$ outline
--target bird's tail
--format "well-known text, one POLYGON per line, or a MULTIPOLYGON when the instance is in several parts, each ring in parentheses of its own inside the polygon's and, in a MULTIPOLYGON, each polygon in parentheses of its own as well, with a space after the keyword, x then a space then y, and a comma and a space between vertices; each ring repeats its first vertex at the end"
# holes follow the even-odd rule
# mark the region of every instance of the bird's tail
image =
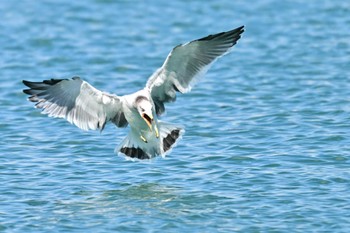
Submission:
POLYGON ((164 157, 166 154, 170 152, 172 148, 174 148, 177 144, 177 143, 182 137, 185 131, 183 127, 160 121, 159 121, 160 141, 160 146, 162 153, 160 155, 164 157))
POLYGON ((131 158, 144 159, 150 159, 159 156, 165 157, 177 143, 184 133, 184 129, 182 127, 160 121, 158 121, 159 134, 159 138, 156 138, 154 133, 149 133, 148 135, 144 135, 147 141, 142 140, 139 134, 131 129, 127 136, 122 142, 115 150, 116 154, 121 153, 131 158))

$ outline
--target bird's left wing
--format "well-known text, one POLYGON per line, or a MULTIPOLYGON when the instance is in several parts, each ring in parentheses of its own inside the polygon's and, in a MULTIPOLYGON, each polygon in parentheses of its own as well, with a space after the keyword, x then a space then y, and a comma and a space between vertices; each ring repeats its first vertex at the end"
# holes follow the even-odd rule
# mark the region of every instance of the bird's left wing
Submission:
POLYGON ((164 103, 175 101, 176 97, 176 91, 183 93, 190 91, 191 85, 196 78, 204 75, 214 61, 221 56, 227 53, 236 43, 243 31, 244 25, 233 30, 212 35, 181 45, 176 46, 170 53, 167 58, 162 67, 155 72, 149 79, 146 85, 146 89, 151 93, 151 96, 156 106, 156 111, 158 115, 164 112, 164 103))
POLYGON ((106 122, 111 121, 119 127, 126 127, 128 123, 124 115, 122 108, 122 98, 118 96, 109 94, 98 90, 78 77, 75 77, 71 79, 57 79, 45 80, 42 82, 31 82, 23 80, 23 83, 30 88, 22 91, 31 96, 27 99, 32 102, 36 102, 36 108, 42 109, 42 113, 47 114, 52 117, 64 118, 71 123, 84 130, 94 130, 98 129, 103 130, 106 122))

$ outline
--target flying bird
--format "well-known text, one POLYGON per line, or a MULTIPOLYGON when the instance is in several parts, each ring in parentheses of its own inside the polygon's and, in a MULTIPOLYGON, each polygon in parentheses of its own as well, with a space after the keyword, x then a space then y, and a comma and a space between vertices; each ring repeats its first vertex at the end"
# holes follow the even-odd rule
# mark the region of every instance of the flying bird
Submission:
POLYGON ((149 159, 159 156, 163 157, 173 148, 184 132, 182 127, 158 120, 158 118, 165 110, 164 104, 175 101, 177 92, 184 93, 189 92, 194 81, 205 74, 211 65, 220 57, 228 53, 240 38, 244 30, 244 25, 232 30, 211 35, 174 47, 167 57, 163 65, 151 75, 144 88, 134 93, 122 96, 102 92, 77 76, 70 79, 52 79, 39 82, 22 81, 28 88, 22 91, 30 96, 28 100, 36 103, 35 107, 41 109, 43 113, 51 117, 63 118, 83 130, 103 130, 107 122, 112 122, 118 127, 125 127, 130 124, 130 130, 127 136, 116 149, 115 153, 121 153, 128 157, 140 159, 149 159))

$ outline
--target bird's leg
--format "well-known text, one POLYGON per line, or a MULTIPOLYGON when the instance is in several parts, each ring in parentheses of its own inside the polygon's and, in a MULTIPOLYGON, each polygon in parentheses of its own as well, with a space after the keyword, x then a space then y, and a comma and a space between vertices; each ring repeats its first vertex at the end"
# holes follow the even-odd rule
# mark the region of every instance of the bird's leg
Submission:
POLYGON ((156 138, 159 138, 159 134, 157 125, 155 123, 154 128, 156 136, 156 138))
POLYGON ((141 134, 140 135, 141 140, 145 142, 146 144, 147 142, 147 141, 145 137, 141 134))

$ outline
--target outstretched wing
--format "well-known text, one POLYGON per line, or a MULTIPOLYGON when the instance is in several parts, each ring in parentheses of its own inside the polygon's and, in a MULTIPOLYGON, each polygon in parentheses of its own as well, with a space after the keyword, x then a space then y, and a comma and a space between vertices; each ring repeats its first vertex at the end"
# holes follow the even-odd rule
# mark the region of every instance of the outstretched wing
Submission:
POLYGON ((150 92, 153 100, 155 102, 157 114, 160 114, 164 112, 164 103, 175 101, 176 97, 176 91, 183 93, 190 91, 191 85, 196 78, 204 75, 214 61, 221 56, 229 52, 229 49, 235 45, 240 36, 243 32, 244 25, 233 30, 212 35, 192 41, 183 45, 176 46, 170 53, 161 68, 159 69, 151 76, 146 85, 150 92))
POLYGON ((42 109, 42 113, 47 114, 52 117, 65 118, 71 123, 84 130, 90 130, 103 129, 107 121, 111 121, 119 127, 126 127, 128 123, 126 120, 122 110, 122 99, 118 96, 99 91, 89 84, 78 77, 75 77, 71 79, 57 79, 45 80, 42 82, 31 82, 23 80, 23 83, 30 88, 22 91, 31 96, 27 99, 32 102, 36 102, 36 108, 42 109))

